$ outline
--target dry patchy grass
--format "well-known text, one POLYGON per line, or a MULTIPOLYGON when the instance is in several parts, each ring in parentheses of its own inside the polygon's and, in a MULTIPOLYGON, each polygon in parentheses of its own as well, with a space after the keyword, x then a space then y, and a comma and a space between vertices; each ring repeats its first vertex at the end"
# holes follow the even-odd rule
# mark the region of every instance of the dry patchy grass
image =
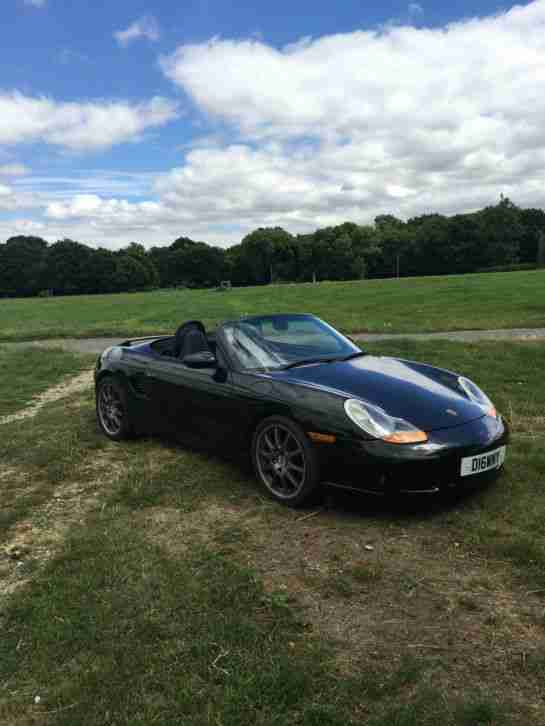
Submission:
POLYGON ((4 533, 4 557, 0 556, 0 586, 8 619, 10 643, 24 642, 20 656, 5 648, 12 670, 0 695, 0 715, 7 723, 104 724, 109 709, 116 723, 136 723, 134 709, 120 696, 135 685, 140 712, 165 723, 165 709, 176 709, 181 673, 191 673, 184 708, 193 702, 210 709, 208 721, 195 712, 187 723, 241 723, 259 723, 254 673, 265 676, 276 661, 290 663, 289 680, 314 673, 298 686, 303 701, 279 691, 265 712, 281 724, 330 725, 365 723, 371 726, 513 724, 544 724, 545 616, 541 577, 539 546, 541 488, 539 412, 542 390, 526 409, 515 378, 501 390, 514 401, 511 422, 517 433, 534 433, 535 442, 515 438, 510 458, 512 471, 488 491, 456 501, 422 505, 416 511, 380 506, 363 497, 331 497, 321 509, 294 513, 263 498, 245 473, 232 464, 152 439, 116 446, 97 434, 90 390, 47 403, 34 417, 7 425, 1 449, 0 486, 3 513, 9 514, 4 533), (238 696, 253 693, 234 717, 229 701, 234 691, 227 675, 237 671, 238 696), (48 706, 32 706, 30 696, 47 682, 48 706), (247 629, 256 627, 267 659, 260 659, 247 629), (160 695, 149 673, 150 662, 164 681, 160 695), (192 631, 200 603, 209 618, 192 631), (119 640, 114 654, 105 640, 111 629, 119 640), (182 614, 176 603, 195 590, 182 614), (124 682, 117 677, 116 661, 121 658, 124 682), (28 642, 42 643, 31 659, 28 642), (140 656, 141 642, 156 655, 140 656), (58 683, 47 680, 48 670, 56 671, 58 683))
POLYGON ((211 545, 259 573, 269 595, 290 608, 290 604, 302 607, 310 634, 336 644, 335 670, 346 677, 355 672, 394 672, 410 661, 420 673, 419 682, 458 698, 477 684, 497 697, 508 692, 521 707, 521 724, 531 710, 537 723, 545 723, 545 701, 543 691, 543 674, 528 669, 525 665, 540 653, 544 643, 543 601, 514 580, 507 564, 479 556, 433 526, 419 534, 385 523, 370 523, 363 514, 344 515, 333 508, 306 519, 265 502, 239 507, 215 501, 187 514, 175 509, 156 507, 138 513, 138 527, 175 557, 181 557, 195 540, 211 545))

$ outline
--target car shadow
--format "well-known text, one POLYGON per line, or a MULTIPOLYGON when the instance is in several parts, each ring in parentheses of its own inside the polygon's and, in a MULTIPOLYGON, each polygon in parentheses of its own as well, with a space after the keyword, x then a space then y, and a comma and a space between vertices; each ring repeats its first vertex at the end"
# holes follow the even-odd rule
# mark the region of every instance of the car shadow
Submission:
MULTIPOLYGON (((353 490, 343 489, 324 483, 316 494, 311 503, 299 509, 302 516, 320 508, 340 518, 369 518, 389 520, 395 519, 418 520, 430 519, 462 506, 466 506, 487 491, 493 485, 494 480, 458 489, 448 489, 435 494, 422 494, 414 495, 391 493, 382 496, 353 490)), ((248 487, 254 486, 257 495, 262 493, 254 475, 249 453, 221 448, 212 448, 200 438, 188 436, 180 437, 170 437, 160 436, 160 441, 178 449, 204 455, 212 461, 231 465, 240 471, 241 475, 248 478, 248 487)))
POLYGON ((390 520, 394 518, 410 521, 417 519, 421 520, 430 519, 442 515, 446 512, 467 505, 483 494, 493 483, 487 482, 478 486, 442 491, 436 494, 423 495, 425 494, 412 495, 393 493, 389 493, 383 496, 337 488, 331 485, 324 485, 321 497, 324 508, 342 518, 368 518, 390 520))

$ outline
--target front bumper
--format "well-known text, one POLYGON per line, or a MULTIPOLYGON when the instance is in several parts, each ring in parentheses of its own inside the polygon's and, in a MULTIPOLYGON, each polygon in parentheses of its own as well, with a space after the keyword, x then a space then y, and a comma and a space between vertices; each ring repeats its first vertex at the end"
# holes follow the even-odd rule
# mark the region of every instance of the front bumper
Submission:
POLYGON ((431 432, 426 444, 404 445, 389 444, 381 441, 350 440, 340 441, 327 452, 324 445, 320 452, 324 479, 330 483, 363 491, 368 491, 379 494, 394 493, 436 493, 442 490, 471 487, 496 477, 501 469, 488 470, 482 473, 461 477, 461 458, 487 453, 509 442, 508 427, 501 417, 496 419, 486 415, 477 420, 458 426, 431 432))

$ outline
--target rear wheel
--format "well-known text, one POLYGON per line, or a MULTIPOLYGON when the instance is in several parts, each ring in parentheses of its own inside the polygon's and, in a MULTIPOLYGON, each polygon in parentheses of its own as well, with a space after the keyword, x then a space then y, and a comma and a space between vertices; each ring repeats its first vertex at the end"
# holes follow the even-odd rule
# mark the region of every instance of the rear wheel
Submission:
POLYGON ((293 507, 299 506, 307 502, 319 483, 319 469, 316 455, 304 432, 297 424, 283 417, 271 417, 261 422, 254 435, 252 445, 252 457, 255 474, 270 496, 276 500, 293 507))
POLYGON ((112 376, 108 376, 100 381, 97 386, 96 397, 96 404, 97 418, 101 429, 110 439, 117 441, 132 437, 133 429, 129 417, 127 401, 127 392, 125 387, 122 383, 112 376))

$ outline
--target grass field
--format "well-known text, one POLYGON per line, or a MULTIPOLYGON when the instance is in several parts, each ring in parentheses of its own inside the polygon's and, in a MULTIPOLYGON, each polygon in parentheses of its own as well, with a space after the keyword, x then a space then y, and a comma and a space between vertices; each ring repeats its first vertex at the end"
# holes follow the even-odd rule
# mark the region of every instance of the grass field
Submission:
MULTIPOLYGON (((545 669, 545 489, 545 383, 545 345, 534 343, 472 345, 442 342, 399 342, 368 346, 373 352, 409 356, 462 371, 480 381, 512 422, 513 437, 503 478, 489 488, 461 499, 383 503, 363 497, 331 495, 319 508, 295 513, 263 498, 246 466, 153 438, 114 445, 97 432, 91 387, 49 404, 33 418, 0 427, 0 557, 0 723, 93 726, 100 724, 268 725, 501 726, 545 723, 543 688, 545 669)), ((0 378, 0 399, 24 377, 13 365, 9 381, 0 378)), ((60 368, 51 385, 65 375, 60 368)))
POLYGON ((100 296, 5 300, 0 302, 0 341, 58 337, 80 337, 110 335, 141 335, 172 332, 182 320, 197 318, 210 325, 246 314, 272 312, 312 312, 346 332, 413 332, 545 326, 545 270, 536 271, 364 281, 360 282, 287 285, 238 288, 221 294, 208 290, 193 291, 187 290, 100 296))
POLYGON ((46 355, 42 349, 34 348, 27 348, 23 354, 19 351, 14 351, 0 345, 0 369, 2 373, 2 381, 0 385, 0 418, 12 413, 26 404, 35 396, 43 392, 53 384, 66 376, 73 375, 89 365, 89 359, 61 350, 50 350, 46 355))

